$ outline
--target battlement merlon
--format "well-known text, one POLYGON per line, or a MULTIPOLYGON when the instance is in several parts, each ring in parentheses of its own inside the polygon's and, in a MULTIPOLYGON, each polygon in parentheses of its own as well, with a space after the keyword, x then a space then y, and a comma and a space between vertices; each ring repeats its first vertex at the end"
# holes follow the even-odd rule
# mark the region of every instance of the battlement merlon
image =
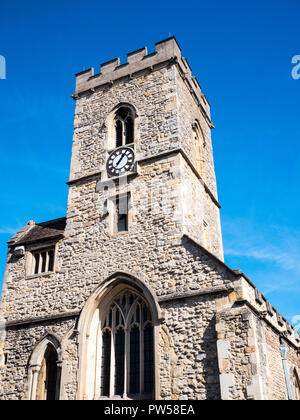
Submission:
POLYGON ((76 83, 75 94, 71 96, 77 100, 82 93, 90 91, 93 92, 100 86, 113 83, 119 79, 126 77, 131 77, 135 74, 148 69, 152 70, 157 66, 164 64, 172 64, 176 65, 181 76, 185 82, 190 92, 199 106, 206 115, 210 122, 210 105, 205 96, 201 91, 201 87, 195 76, 193 76, 187 60, 181 56, 181 49, 175 37, 170 37, 155 44, 155 52, 148 54, 146 47, 134 51, 127 54, 127 62, 120 65, 120 58, 116 58, 101 64, 101 69, 99 74, 94 74, 94 67, 76 74, 76 83))

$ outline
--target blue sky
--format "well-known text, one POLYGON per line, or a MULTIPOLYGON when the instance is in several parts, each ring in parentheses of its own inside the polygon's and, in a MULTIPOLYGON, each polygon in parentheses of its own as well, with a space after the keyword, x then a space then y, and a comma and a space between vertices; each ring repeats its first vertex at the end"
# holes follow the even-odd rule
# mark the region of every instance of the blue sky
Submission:
POLYGON ((43 221, 65 216, 68 190, 65 183, 68 179, 71 151, 74 103, 70 96, 74 92, 75 73, 93 66, 98 73, 100 64, 118 56, 125 62, 127 53, 146 45, 151 53, 155 43, 171 35, 175 36, 210 102, 213 121, 216 127, 212 134, 224 242, 225 262, 233 268, 240 268, 280 312, 295 325, 300 324, 300 226, 299 216, 300 126, 300 81, 292 78, 292 57, 300 54, 300 4, 298 0, 228 1, 180 1, 122 2, 118 0, 112 3, 96 0, 65 0, 46 2, 16 0, 12 2, 1 2, 0 55, 5 56, 7 79, 0 81, 0 148, 1 158, 0 279, 3 277, 7 247, 5 242, 29 220, 43 221))

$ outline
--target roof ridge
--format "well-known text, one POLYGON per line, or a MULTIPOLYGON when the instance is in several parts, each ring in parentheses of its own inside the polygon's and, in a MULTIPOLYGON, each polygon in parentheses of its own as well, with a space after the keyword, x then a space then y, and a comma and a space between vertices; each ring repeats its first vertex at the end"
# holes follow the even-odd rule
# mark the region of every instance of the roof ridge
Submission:
POLYGON ((50 220, 44 222, 36 223, 36 225, 40 226, 44 226, 48 224, 62 220, 66 220, 66 216, 63 217, 50 220))

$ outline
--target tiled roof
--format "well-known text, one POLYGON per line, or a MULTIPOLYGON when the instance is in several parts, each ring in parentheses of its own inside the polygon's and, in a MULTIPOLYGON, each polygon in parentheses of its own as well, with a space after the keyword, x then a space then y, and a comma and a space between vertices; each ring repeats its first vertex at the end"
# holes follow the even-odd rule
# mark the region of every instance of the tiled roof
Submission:
POLYGON ((7 244, 14 245, 19 245, 52 239, 58 237, 63 236, 66 223, 66 217, 57 219, 37 224, 33 224, 31 228, 26 232, 20 235, 20 232, 15 235, 7 244))

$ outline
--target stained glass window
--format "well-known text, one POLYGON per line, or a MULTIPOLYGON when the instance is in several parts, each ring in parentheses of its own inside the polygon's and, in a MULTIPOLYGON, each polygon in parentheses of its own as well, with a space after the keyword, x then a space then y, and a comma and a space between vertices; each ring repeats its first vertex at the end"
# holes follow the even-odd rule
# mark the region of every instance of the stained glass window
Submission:
POLYGON ((152 325, 148 323, 144 330, 144 392, 151 392, 153 388, 154 382, 154 359, 153 344, 154 346, 153 339, 153 329, 152 325))
POLYGON ((108 330, 104 330, 102 337, 102 365, 101 386, 101 395, 105 396, 109 396, 110 392, 110 381, 111 349, 111 332, 108 330))
POLYGON ((125 333, 123 328, 119 328, 116 333, 115 348, 115 395, 120 395, 122 396, 124 392, 124 380, 125 358, 125 333))
POLYGON ((140 392, 140 332, 139 328, 135 325, 130 332, 130 390, 130 394, 136 394, 140 392))
POLYGON ((153 323, 150 309, 145 300, 133 292, 128 290, 117 296, 108 309, 101 322, 102 327, 101 386, 101 395, 109 397, 115 396, 129 396, 135 398, 134 396, 145 396, 145 398, 153 397, 154 383, 154 336, 153 323))

